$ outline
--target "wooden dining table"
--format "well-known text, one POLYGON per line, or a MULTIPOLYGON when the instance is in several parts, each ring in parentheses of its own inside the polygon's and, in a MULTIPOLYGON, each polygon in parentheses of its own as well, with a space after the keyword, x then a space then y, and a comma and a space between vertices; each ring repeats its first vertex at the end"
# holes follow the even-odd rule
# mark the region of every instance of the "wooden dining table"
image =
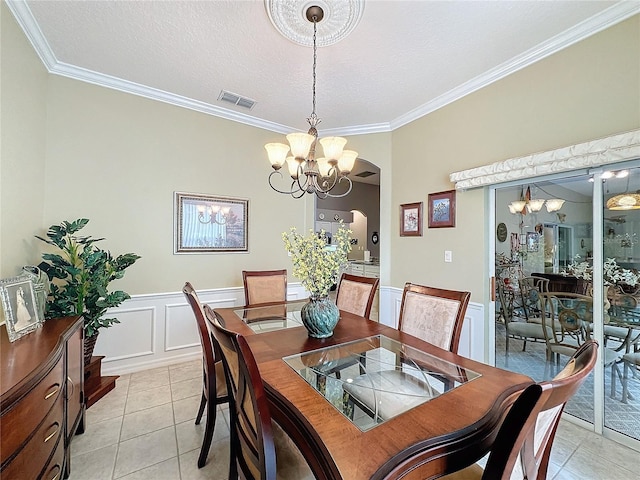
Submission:
MULTIPOLYGON (((256 359, 269 401, 272 417, 279 423, 300 449, 318 479, 362 480, 367 479, 424 479, 435 478, 475 463, 489 451, 503 417, 518 393, 533 382, 529 377, 500 369, 462 357, 380 323, 342 311, 333 335, 324 339, 311 338, 298 318, 302 301, 261 307, 215 309, 216 317, 226 328, 244 335, 256 359), (294 366, 326 354, 351 348, 354 342, 400 345, 404 352, 411 350, 424 356, 428 364, 443 363, 459 372, 471 372, 473 380, 454 382, 457 386, 378 424, 364 428, 329 401, 314 382, 303 376, 294 366)), ((350 377, 339 381, 353 381, 350 377)))

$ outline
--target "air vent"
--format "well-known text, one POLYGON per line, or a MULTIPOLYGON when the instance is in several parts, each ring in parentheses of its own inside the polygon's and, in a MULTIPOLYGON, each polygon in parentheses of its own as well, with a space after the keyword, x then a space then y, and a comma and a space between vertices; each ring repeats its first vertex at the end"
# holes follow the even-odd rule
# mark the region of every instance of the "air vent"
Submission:
POLYGON ((365 178, 376 174, 376 172, 366 171, 364 171, 359 173, 354 175, 354 176, 362 178, 365 178))
POLYGON ((248 109, 252 109, 257 102, 253 100, 227 91, 222 90, 217 100, 234 104, 234 105, 248 109))

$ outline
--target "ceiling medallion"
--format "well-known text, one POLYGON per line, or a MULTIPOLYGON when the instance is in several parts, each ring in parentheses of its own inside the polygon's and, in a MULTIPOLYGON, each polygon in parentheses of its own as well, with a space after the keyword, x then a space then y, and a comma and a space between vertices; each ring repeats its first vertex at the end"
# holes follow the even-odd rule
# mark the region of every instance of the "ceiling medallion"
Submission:
POLYGON ((264 0, 266 10, 271 21, 277 30, 286 38, 300 45, 313 46, 313 29, 305 15, 310 5, 318 5, 324 13, 324 17, 322 21, 322 28, 318 31, 316 40, 317 46, 322 47, 337 43, 351 33, 361 19, 364 7, 364 0, 264 0))

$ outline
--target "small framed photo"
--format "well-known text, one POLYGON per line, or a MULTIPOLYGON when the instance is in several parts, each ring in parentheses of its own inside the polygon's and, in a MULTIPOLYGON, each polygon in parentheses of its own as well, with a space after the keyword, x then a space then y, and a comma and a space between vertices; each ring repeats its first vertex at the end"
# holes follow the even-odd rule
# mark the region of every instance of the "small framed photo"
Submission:
POLYGON ((539 246, 539 234, 536 232, 527 232, 526 237, 526 243, 527 251, 530 252, 538 252, 539 246))
POLYGON ((174 222, 174 253, 178 254, 189 253, 213 253, 248 252, 248 199, 242 199, 209 195, 174 192, 175 201, 174 222))
POLYGON ((27 275, 22 275, 16 277, 0 280, 0 293, 6 324, 7 331, 10 342, 12 342, 42 326, 44 320, 39 315, 33 283, 27 275))
POLYGON ((422 236, 423 210, 423 202, 418 202, 416 203, 402 204, 400 207, 400 236, 422 236))
POLYGON ((428 194, 428 227, 432 228, 455 227, 455 212, 456 194, 455 190, 441 192, 428 194))

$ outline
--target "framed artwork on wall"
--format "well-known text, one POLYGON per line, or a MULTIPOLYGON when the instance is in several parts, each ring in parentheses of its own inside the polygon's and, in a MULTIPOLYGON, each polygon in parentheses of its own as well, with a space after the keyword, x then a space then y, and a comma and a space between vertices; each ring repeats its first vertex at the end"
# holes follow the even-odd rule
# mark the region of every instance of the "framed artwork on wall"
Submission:
POLYGON ((212 195, 175 192, 174 221, 174 253, 178 254, 187 253, 217 253, 248 252, 248 200, 244 199, 216 196, 212 195))
POLYGON ((12 342, 42 326, 44 319, 40 316, 35 294, 34 286, 29 276, 25 275, 21 275, 16 277, 0 280, 0 292, 8 336, 10 341, 12 342))
POLYGON ((418 202, 416 203, 402 204, 400 207, 400 236, 422 236, 422 221, 423 202, 418 202))
POLYGON ((456 194, 455 190, 441 192, 428 194, 428 227, 432 228, 455 227, 455 214, 456 194))

